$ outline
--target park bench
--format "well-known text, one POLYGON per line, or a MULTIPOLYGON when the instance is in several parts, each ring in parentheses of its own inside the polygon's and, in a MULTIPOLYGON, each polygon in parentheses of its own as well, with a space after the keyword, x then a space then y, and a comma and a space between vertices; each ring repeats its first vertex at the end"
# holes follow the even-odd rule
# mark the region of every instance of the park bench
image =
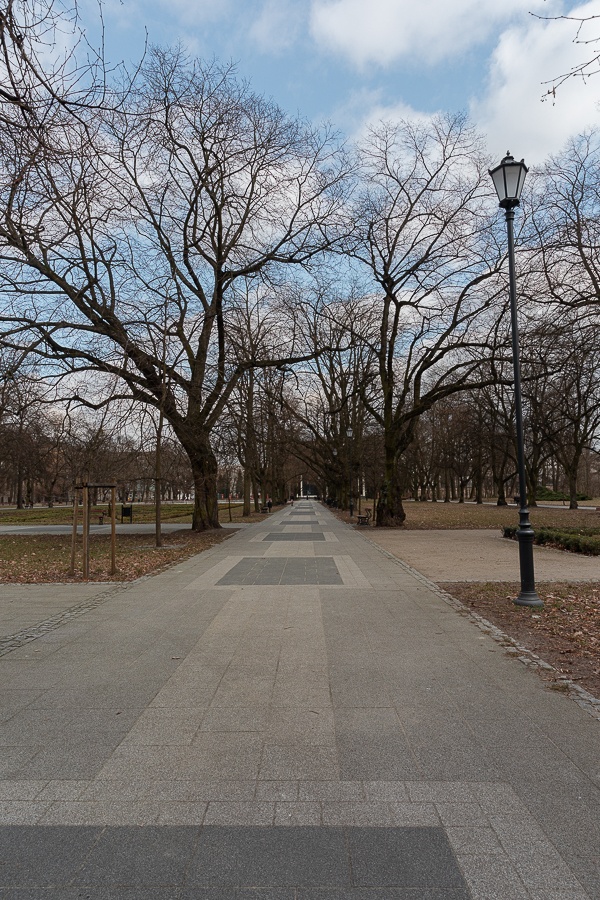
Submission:
POLYGON ((371 514, 371 508, 366 508, 364 514, 357 515, 357 522, 358 526, 367 526, 370 524, 371 514))
POLYGON ((91 510, 91 516, 98 516, 98 525, 104 525, 104 518, 106 514, 106 511, 100 508, 91 510))

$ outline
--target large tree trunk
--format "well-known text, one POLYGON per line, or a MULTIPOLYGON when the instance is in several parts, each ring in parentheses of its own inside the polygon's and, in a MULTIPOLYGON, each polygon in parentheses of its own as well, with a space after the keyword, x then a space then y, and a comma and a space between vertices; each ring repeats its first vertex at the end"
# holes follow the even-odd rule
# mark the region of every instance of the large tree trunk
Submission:
POLYGON ((247 517, 251 515, 251 475, 247 467, 244 470, 243 493, 243 517, 247 517))
POLYGON ((195 491, 195 499, 193 515, 192 528, 195 531, 220 528, 218 509, 217 486, 217 462, 213 452, 208 443, 198 443, 192 448, 184 447, 190 459, 195 491))
POLYGON ((23 471, 20 461, 19 463, 17 473, 16 503, 16 509, 22 510, 24 505, 23 492, 23 471))
POLYGON ((396 448, 386 441, 385 454, 385 476, 376 510, 376 526, 381 527, 398 527, 402 525, 406 517, 402 501, 402 490, 398 470, 396 448))
POLYGON ((577 490, 577 466, 576 466, 568 472, 569 494, 569 509, 578 509, 577 490))

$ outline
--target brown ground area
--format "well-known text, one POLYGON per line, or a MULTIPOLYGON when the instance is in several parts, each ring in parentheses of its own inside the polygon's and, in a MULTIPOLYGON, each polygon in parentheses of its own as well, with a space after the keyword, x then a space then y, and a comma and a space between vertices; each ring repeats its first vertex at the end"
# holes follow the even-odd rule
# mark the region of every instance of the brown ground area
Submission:
POLYGON ((600 698, 600 583, 542 583, 537 585, 537 590, 545 605, 542 610, 517 607, 513 602, 521 587, 516 583, 453 583, 439 584, 443 589, 555 667, 561 673, 578 683, 595 696, 600 698))
MULTIPOLYGON (((110 575, 110 535, 90 535, 90 581, 130 581, 147 574, 154 573, 169 565, 210 548, 231 536, 236 530, 218 530, 196 533, 188 529, 164 534, 162 548, 155 548, 152 534, 118 534, 117 539, 117 575, 110 575)), ((0 583, 82 582, 81 569, 82 565, 81 548, 79 543, 74 576, 68 575, 71 558, 71 535, 20 535, 8 534, 0 536, 0 583)))
MULTIPOLYGON (((518 525, 519 517, 516 506, 499 507, 492 503, 478 505, 474 503, 442 503, 405 501, 404 506, 406 519, 402 528, 410 530, 433 529, 500 529, 504 526, 518 525)), ((533 526, 546 526, 597 527, 600 523, 600 512, 595 510, 595 500, 585 505, 589 508, 571 510, 560 504, 530 508, 530 518, 533 526)), ((356 523, 356 508, 354 518, 350 520, 348 512, 334 509, 330 511, 344 521, 356 523)), ((362 512, 373 507, 373 501, 363 500, 361 504, 362 512)))

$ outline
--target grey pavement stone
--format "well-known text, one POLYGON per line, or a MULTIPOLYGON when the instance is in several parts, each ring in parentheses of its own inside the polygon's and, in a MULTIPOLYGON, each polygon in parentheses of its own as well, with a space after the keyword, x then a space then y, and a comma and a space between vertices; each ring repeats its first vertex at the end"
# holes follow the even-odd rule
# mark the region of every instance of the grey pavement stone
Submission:
POLYGON ((0 782, 0 802, 13 800, 30 801, 38 797, 48 783, 46 780, 26 781, 9 780, 0 782))
POLYGON ((74 826, 90 825, 131 826, 148 826, 155 822, 160 812, 160 805, 152 802, 113 799, 101 801, 58 801, 51 805, 39 821, 45 825, 55 825, 68 824, 74 826))
POLYGON ((276 802, 274 824, 276 826, 319 826, 321 823, 321 805, 316 802, 307 801, 305 802, 276 802))
POLYGON ((271 710, 264 734, 267 743, 282 746, 287 744, 298 745, 308 745, 335 746, 336 741, 334 717, 333 712, 330 707, 318 708, 297 708, 275 707, 271 710))
POLYGON ((347 832, 349 851, 352 861, 354 881, 357 885, 382 887, 386 886, 464 888, 464 881, 446 836, 441 828, 387 828, 383 829, 352 829, 347 832))
POLYGON ((474 803, 453 803, 437 802, 435 806, 441 821, 444 825, 449 827, 462 826, 490 826, 490 820, 488 816, 484 813, 479 805, 474 803))
POLYGON ((0 857, 2 864, 0 871, 0 884, 3 888, 14 887, 33 887, 66 886, 72 881, 100 837, 102 829, 94 827, 74 829, 66 827, 47 828, 43 827, 15 826, 11 827, 0 827, 0 857))
POLYGON ((297 893, 296 900, 472 900, 471 895, 463 888, 410 888, 395 887, 377 888, 361 886, 343 889, 322 889, 300 888, 297 893))
POLYGON ((26 773, 19 777, 19 773, 24 771, 28 763, 34 759, 40 751, 40 747, 10 747, 3 749, 0 755, 0 779, 6 779, 17 776, 19 781, 42 780, 44 776, 40 779, 34 774, 30 775, 26 773))
POLYGON ((238 826, 242 825, 253 826, 267 826, 273 824, 275 813, 275 803, 257 801, 243 802, 210 801, 205 819, 205 825, 218 826, 238 826))
POLYGON ((330 781, 339 779, 339 773, 336 750, 331 748, 316 746, 305 747, 289 746, 266 746, 260 766, 259 780, 317 780, 330 781))
POLYGON ((588 900, 589 896, 582 888, 571 889, 559 885, 545 886, 541 891, 530 889, 529 892, 532 900, 588 900))
MULTIPOLYGON (((427 781, 423 782, 409 782, 406 786, 410 800, 417 801, 460 803, 472 803, 479 798, 474 791, 474 786, 468 783, 438 782, 427 781)), ((492 784, 492 788, 497 787, 492 784)))
POLYGON ((50 801, 45 802, 12 800, 13 801, 0 801, 0 826, 13 825, 25 825, 29 824, 34 825, 40 821, 51 805, 50 801))
POLYGON ((409 796, 405 782, 393 781, 364 781, 364 791, 368 800, 385 801, 408 802, 409 796))
POLYGON ((83 796, 91 782, 80 780, 52 780, 47 782, 37 795, 35 800, 39 802, 61 800, 76 800, 83 796))
POLYGON ((205 780, 194 778, 165 782, 143 783, 139 798, 164 802, 169 800, 191 802, 216 800, 221 801, 250 801, 255 800, 256 780, 232 781, 223 779, 213 780, 205 780))
POLYGON ((391 781, 395 780, 404 781, 417 777, 421 771, 402 733, 398 732, 389 734, 379 734, 372 732, 369 736, 346 732, 337 735, 337 745, 341 777, 347 780, 372 779, 391 781))
POLYGON ((221 750, 217 747, 204 749, 196 749, 192 748, 180 758, 176 772, 177 778, 197 778, 201 780, 220 779, 252 779, 257 777, 261 761, 261 747, 257 744, 254 749, 241 750, 242 745, 238 743, 235 748, 221 750))
POLYGON ((389 804, 393 819, 393 823, 398 826, 427 826, 438 827, 440 820, 435 808, 432 804, 422 803, 405 803, 392 801, 389 804))
POLYGON ((463 874, 474 900, 528 900, 530 894, 510 863, 506 858, 496 854, 492 855, 457 854, 463 874))
POLYGON ((299 781, 285 781, 275 780, 273 781, 257 781, 255 799, 258 801, 275 801, 296 802, 299 798, 299 781))
POLYGON ((206 710, 199 728, 199 732, 244 732, 259 733, 265 730, 268 717, 268 710, 259 706, 242 707, 237 706, 233 707, 212 707, 206 710))
POLYGON ((133 745, 186 745, 191 743, 199 728, 205 713, 204 709, 196 709, 190 710, 162 708, 153 708, 143 712, 139 719, 123 740, 122 746, 133 745))
POLYGON ((341 802, 360 802, 366 799, 364 787, 360 781, 344 781, 335 780, 331 781, 299 781, 299 799, 303 801, 312 800, 327 800, 341 802))
POLYGON ((393 814, 388 804, 383 802, 365 801, 356 803, 348 802, 325 801, 322 805, 322 812, 323 824, 327 826, 365 826, 378 827, 391 826, 395 824, 393 814))
POLYGON ((104 829, 91 849, 77 875, 77 884, 130 883, 154 887, 161 883, 182 883, 186 869, 198 837, 198 829, 187 827, 170 827, 151 826, 141 829, 137 828, 119 827, 104 829))
POLYGON ((71 798, 63 797, 55 799, 68 800, 66 799, 85 801, 134 801, 142 799, 146 782, 139 779, 132 778, 125 780, 96 780, 87 782, 87 786, 78 797, 71 798))
POLYGON ((184 757, 184 748, 178 747, 171 747, 167 753, 163 747, 135 747, 120 749, 109 758, 98 773, 98 780, 118 780, 116 781, 147 779, 169 780, 174 778, 177 770, 184 757))
POLYGON ((225 900, 225 896, 234 900, 296 900, 297 893, 294 888, 278 887, 274 889, 262 888, 257 889, 251 888, 227 888, 226 893, 222 887, 213 888, 196 886, 192 888, 184 888, 176 900, 225 900))
POLYGON ((299 885, 350 885, 350 869, 344 834, 341 830, 292 826, 284 828, 272 827, 244 829, 205 828, 201 834, 197 852, 191 864, 188 876, 188 885, 235 885, 259 887, 273 887, 299 885))
POLYGON ((487 827, 453 826, 444 828, 449 841, 455 853, 465 854, 496 854, 505 855, 505 851, 493 829, 487 827))
POLYGON ((160 804, 158 816, 155 823, 162 826, 169 825, 201 825, 203 824, 208 806, 208 802, 172 801, 168 801, 160 804))

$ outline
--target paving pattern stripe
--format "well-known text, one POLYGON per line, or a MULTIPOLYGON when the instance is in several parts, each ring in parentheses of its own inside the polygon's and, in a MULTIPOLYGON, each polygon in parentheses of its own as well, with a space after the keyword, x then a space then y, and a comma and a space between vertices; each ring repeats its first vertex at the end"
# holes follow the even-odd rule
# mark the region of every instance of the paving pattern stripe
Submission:
POLYGON ((244 558, 216 583, 220 585, 243 585, 247 584, 268 585, 316 585, 321 584, 342 585, 343 581, 333 558, 322 557, 300 558, 262 558, 244 558))
POLYGON ((120 890, 176 887, 193 890, 208 888, 230 892, 242 889, 283 889, 312 887, 322 892, 363 888, 404 889, 424 892, 435 888, 454 891, 454 897, 468 899, 470 894, 448 839, 442 828, 417 828, 323 827, 297 826, 279 827, 225 826, 163 826, 142 828, 122 827, 60 827, 38 828, 5 826, 0 828, 0 855, 4 862, 0 876, 0 888, 22 890, 102 887, 108 892, 111 888, 120 890))

